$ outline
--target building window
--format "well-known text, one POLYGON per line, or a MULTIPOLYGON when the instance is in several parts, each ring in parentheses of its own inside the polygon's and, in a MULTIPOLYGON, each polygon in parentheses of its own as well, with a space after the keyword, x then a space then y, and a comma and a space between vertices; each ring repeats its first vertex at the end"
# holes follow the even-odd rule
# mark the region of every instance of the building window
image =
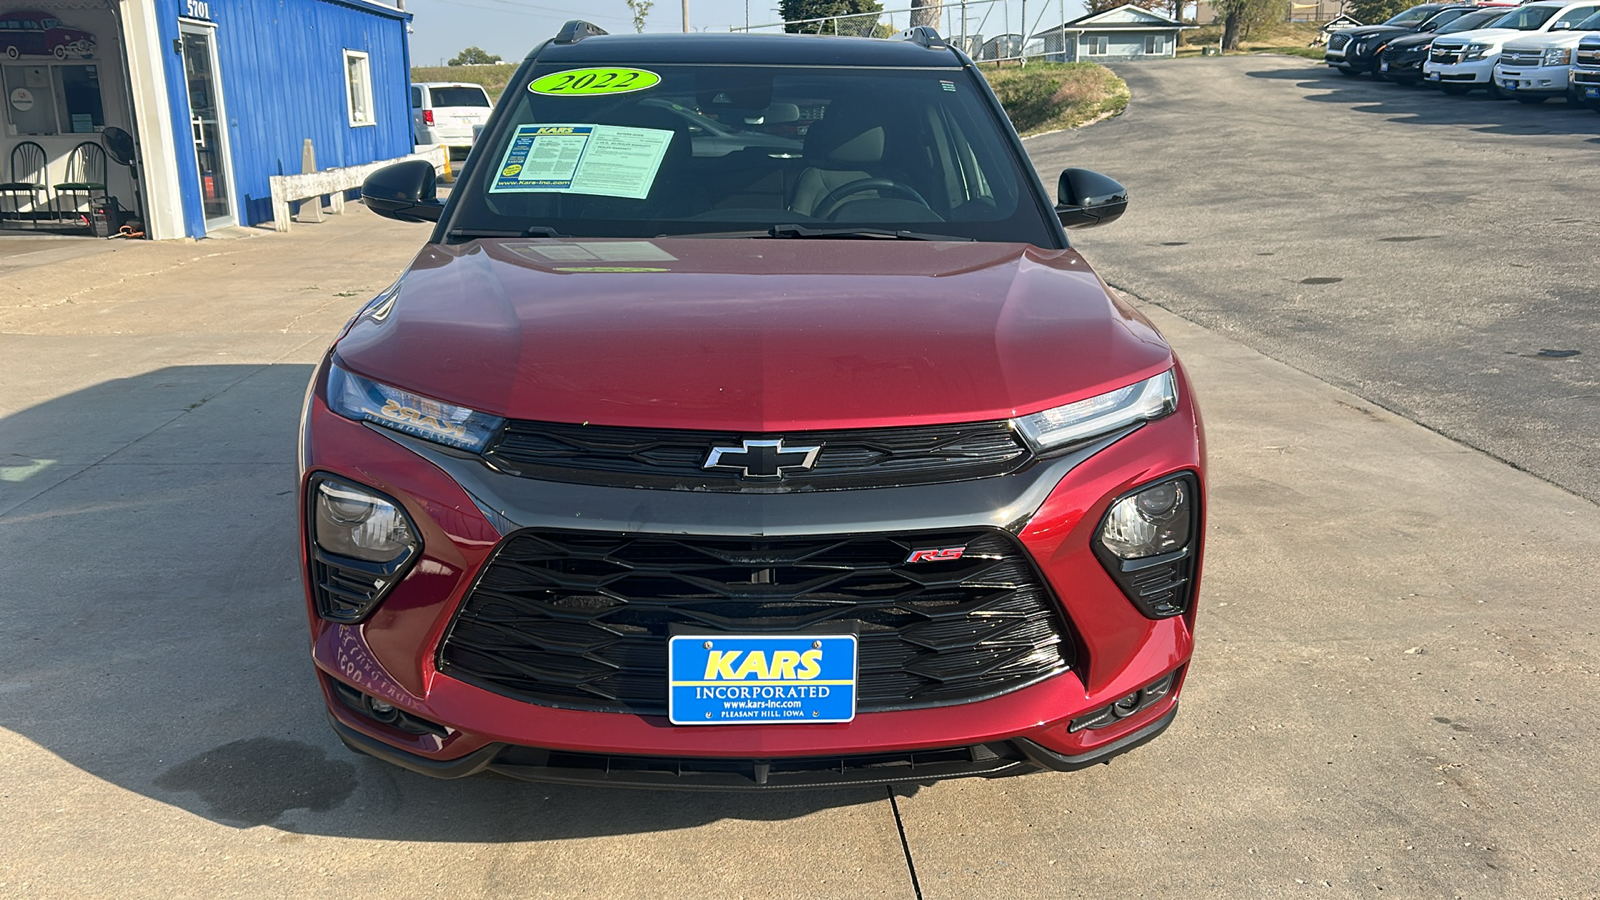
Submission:
POLYGON ((1104 55, 1108 53, 1109 40, 1107 36, 1092 36, 1084 35, 1081 41, 1085 55, 1093 56, 1104 55))
POLYGON ((1166 44, 1166 35, 1155 34, 1153 35, 1147 35, 1145 39, 1145 48, 1144 52, 1148 55, 1165 55, 1167 49, 1166 44))
POLYGON ((344 50, 345 77, 347 84, 347 91, 349 123, 352 127, 372 125, 376 124, 373 108, 373 101, 368 54, 360 51, 344 50))

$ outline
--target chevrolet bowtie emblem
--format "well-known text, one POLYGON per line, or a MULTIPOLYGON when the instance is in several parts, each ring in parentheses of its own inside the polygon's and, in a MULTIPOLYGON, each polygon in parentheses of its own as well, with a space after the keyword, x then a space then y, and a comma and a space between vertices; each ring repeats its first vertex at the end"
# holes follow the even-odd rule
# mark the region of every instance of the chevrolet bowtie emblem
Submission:
POLYGON ((821 444, 814 446, 785 447, 781 438, 776 440, 743 440, 740 447, 714 446, 704 464, 704 469, 727 469, 738 470, 742 479, 777 479, 789 472, 809 470, 813 467, 821 448, 821 444))

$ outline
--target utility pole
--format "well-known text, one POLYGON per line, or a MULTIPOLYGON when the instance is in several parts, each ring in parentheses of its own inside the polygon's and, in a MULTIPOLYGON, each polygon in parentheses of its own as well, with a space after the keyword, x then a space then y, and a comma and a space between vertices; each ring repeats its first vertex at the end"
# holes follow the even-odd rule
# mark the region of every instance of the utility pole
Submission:
POLYGON ((689 0, 682 0, 682 20, 683 18, 682 29, 683 33, 690 33, 690 23, 689 0))

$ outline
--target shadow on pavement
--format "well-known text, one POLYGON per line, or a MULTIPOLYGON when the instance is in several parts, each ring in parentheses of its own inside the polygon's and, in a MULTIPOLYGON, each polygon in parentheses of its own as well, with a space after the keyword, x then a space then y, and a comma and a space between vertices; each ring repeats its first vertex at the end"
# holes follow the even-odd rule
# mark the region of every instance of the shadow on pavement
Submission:
MULTIPOLYGON (((722 819, 780 820, 887 798, 883 788, 753 795, 695 794, 533 785, 486 776, 446 782, 428 779, 344 750, 328 728, 309 657, 304 603, 297 562, 294 500, 296 423, 310 365, 236 366, 178 366, 100 384, 0 419, 0 553, 9 576, 0 581, 0 613, 9 639, 0 663, 0 725, 98 778, 226 825, 387 840, 492 842, 545 840, 683 829, 722 819)), ((29 777, 34 764, 12 759, 13 777, 29 777)))
POLYGON ((1481 90, 1454 97, 1425 86, 1408 86, 1376 81, 1369 77, 1353 78, 1325 70, 1291 68, 1250 71, 1245 74, 1253 78, 1296 81, 1302 89, 1327 91, 1306 97, 1311 102, 1341 104, 1360 112, 1384 116, 1397 123, 1420 125, 1465 125, 1483 133, 1517 135, 1542 134, 1600 134, 1600 116, 1592 110, 1553 99, 1539 105, 1527 105, 1508 100, 1495 100, 1481 90))

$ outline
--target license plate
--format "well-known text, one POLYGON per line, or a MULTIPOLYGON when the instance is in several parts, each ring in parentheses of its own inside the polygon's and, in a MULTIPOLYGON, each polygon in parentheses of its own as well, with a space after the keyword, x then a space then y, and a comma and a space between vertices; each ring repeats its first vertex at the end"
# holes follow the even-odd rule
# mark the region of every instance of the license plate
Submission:
POLYGON ((1436 81, 1440 80, 1440 75, 1437 73, 1428 73, 1426 77, 1428 80, 1432 80, 1436 81))
POLYGON ((1586 98, 1592 98, 1590 99, 1600 98, 1600 87, 1589 87, 1585 89, 1585 94, 1586 98))
POLYGON ((1389 69, 1389 63, 1386 61, 1380 63, 1380 72, 1387 72, 1389 69))
POLYGON ((702 634, 671 636, 668 648, 669 718, 674 725, 696 725, 838 723, 851 721, 855 714, 857 662, 857 638, 853 635, 754 635, 702 634))
POLYGON ((1518 90, 1518 83, 1514 81, 1504 81, 1502 83, 1503 87, 1509 90, 1518 90))

